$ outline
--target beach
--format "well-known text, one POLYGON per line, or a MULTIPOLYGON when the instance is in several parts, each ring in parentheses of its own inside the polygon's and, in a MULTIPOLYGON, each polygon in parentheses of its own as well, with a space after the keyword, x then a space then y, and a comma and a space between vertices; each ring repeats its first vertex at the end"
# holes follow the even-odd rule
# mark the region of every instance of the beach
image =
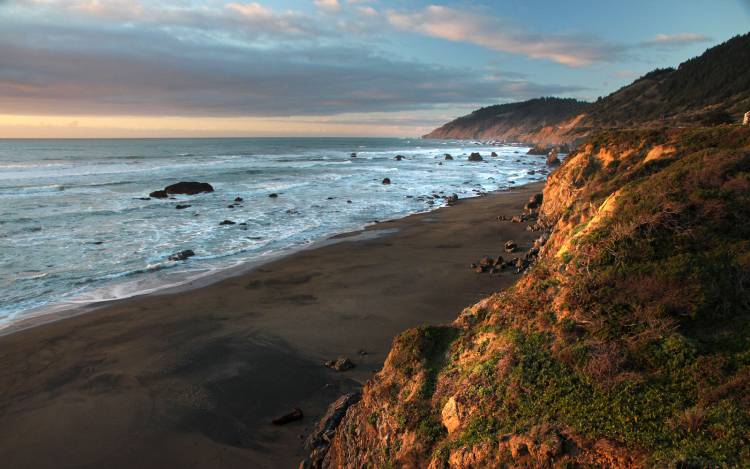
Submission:
POLYGON ((502 244, 511 239, 518 243, 520 252, 530 247, 537 234, 526 230, 527 224, 498 220, 499 216, 517 215, 530 196, 541 191, 543 183, 534 183, 507 191, 459 201, 456 205, 371 226, 365 230, 335 237, 335 242, 291 254, 247 272, 196 288, 114 301, 85 313, 0 336, 0 455, 6 467, 22 468, 295 467, 303 457, 302 440, 331 402, 344 393, 359 389, 382 365, 395 335, 411 326, 451 322, 465 306, 512 284, 518 277, 508 268, 500 274, 477 274, 468 266, 485 256, 505 255, 502 244), (340 356, 349 357, 357 366, 346 372, 331 371, 322 363, 340 356), (282 426, 271 425, 271 420, 296 408, 303 409, 304 419, 282 426))

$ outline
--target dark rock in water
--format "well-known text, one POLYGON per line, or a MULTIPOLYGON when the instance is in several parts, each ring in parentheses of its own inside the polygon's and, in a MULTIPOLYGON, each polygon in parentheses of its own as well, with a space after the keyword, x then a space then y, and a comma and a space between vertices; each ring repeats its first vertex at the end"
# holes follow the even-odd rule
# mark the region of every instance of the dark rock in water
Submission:
POLYGON ((347 410, 361 399, 361 393, 349 393, 340 397, 328 407, 324 415, 319 421, 305 442, 304 447, 308 454, 306 458, 299 465, 299 469, 317 469, 323 467, 325 459, 336 431, 347 412, 347 410))
POLYGON ((391 182, 390 178, 387 178, 387 177, 382 180, 382 184, 386 185, 391 184, 391 182))
POLYGON ((459 198, 457 194, 452 194, 452 195, 445 197, 445 199, 448 205, 452 205, 458 202, 459 198))
POLYGON ((233 204, 231 204, 226 207, 230 209, 236 208, 235 207, 235 205, 233 204))
POLYGON ((351 369, 355 367, 355 365, 349 358, 345 357, 340 357, 335 360, 332 360, 325 362, 325 366, 339 372, 345 371, 351 369))
POLYGON ((178 210, 185 209, 191 207, 191 205, 185 204, 178 204, 174 207, 178 210))
POLYGON ((149 196, 151 198, 157 198, 161 199, 169 197, 168 196, 167 192, 164 190, 158 190, 150 193, 149 196))
POLYGON ((512 240, 510 240, 505 243, 505 251, 509 253, 510 253, 514 252, 517 246, 517 244, 512 240))
POLYGON ((493 151, 490 156, 493 157, 497 157, 498 155, 497 153, 493 151))
POLYGON ((469 161, 473 161, 475 162, 479 161, 483 161, 483 159, 481 155, 477 152, 472 152, 468 158, 469 161))
POLYGON ((356 152, 352 152, 350 155, 351 158, 355 158, 357 157, 357 153, 356 152))
POLYGON ((396 155, 394 158, 395 160, 400 161, 405 158, 404 157, 403 155, 396 155))
POLYGON ((224 220, 218 225, 232 225, 236 224, 236 222, 229 220, 224 220))
POLYGON ((444 159, 447 160, 452 160, 454 159, 451 154, 445 154, 445 155, 444 159))
POLYGON ((350 200, 345 201, 349 204, 350 204, 353 202, 350 200))
POLYGON ((234 200, 234 202, 243 202, 244 199, 241 197, 236 197, 234 200))
POLYGON ((527 153, 527 155, 547 155, 550 151, 552 148, 549 146, 540 145, 536 145, 530 149, 527 153))
POLYGON ((295 421, 300 420, 305 416, 300 408, 295 408, 290 412, 272 420, 273 425, 284 425, 291 422, 295 421))
POLYGON ((195 254, 193 251, 188 249, 189 250, 184 250, 169 256, 168 259, 174 261, 180 261, 185 260, 190 257, 194 256, 195 254))
POLYGON ((146 201, 151 200, 151 197, 141 197, 139 198, 138 199, 138 200, 142 200, 146 201))
POLYGON ((278 196, 278 194, 274 193, 271 194, 270 193, 268 197, 271 198, 277 198, 278 196))
POLYGON ((167 194, 174 194, 195 195, 201 193, 213 192, 214 190, 210 184, 201 182, 189 182, 183 181, 166 187, 164 190, 167 194))

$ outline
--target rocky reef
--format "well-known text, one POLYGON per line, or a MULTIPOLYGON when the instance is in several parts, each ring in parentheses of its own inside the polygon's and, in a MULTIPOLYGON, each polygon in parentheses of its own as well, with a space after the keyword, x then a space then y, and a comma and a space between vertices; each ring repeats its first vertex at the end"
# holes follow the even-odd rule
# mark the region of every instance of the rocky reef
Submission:
POLYGON ((365 385, 360 401, 351 405, 335 430, 327 429, 326 447, 316 446, 316 467, 721 467, 750 465, 750 201, 750 127, 718 126, 707 128, 603 131, 594 134, 552 172, 546 185, 537 223, 547 232, 535 262, 511 289, 494 294, 465 309, 451 325, 412 328, 397 336, 383 368, 365 385))

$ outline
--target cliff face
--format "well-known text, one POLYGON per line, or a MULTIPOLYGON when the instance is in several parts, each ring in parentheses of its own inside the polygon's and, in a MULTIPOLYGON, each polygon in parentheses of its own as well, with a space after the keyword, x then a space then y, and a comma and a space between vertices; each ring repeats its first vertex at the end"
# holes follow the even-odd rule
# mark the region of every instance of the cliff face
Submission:
POLYGON ((550 98, 540 98, 521 102, 485 107, 452 121, 424 136, 424 138, 447 139, 496 139, 513 142, 557 143, 560 134, 565 133, 569 121, 584 111, 590 104, 572 99, 550 98))
POLYGON ((510 289, 487 298, 463 311, 452 325, 411 329, 397 337, 383 369, 366 385, 360 402, 350 407, 334 436, 324 464, 329 467, 572 467, 594 465, 621 467, 665 466, 690 467, 741 466, 750 465, 750 339, 750 127, 721 126, 710 128, 597 132, 549 176, 539 217, 548 234, 535 265, 510 289))
POLYGON ((749 32, 710 49, 700 56, 682 63, 677 68, 657 69, 636 80, 632 83, 589 105, 575 101, 562 103, 550 98, 485 108, 451 122, 424 136, 430 138, 499 139, 509 141, 520 141, 543 145, 578 142, 597 130, 612 128, 657 128, 667 126, 698 126, 740 122, 744 113, 750 109, 750 39, 749 32), (522 112, 523 109, 532 109, 537 112, 522 112), (545 108, 549 108, 549 114, 545 114, 545 108))

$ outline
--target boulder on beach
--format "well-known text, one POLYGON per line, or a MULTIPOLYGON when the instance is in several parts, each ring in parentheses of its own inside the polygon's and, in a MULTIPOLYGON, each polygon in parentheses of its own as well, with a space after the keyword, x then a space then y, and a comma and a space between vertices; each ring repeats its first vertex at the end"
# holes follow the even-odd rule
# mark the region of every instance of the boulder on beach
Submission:
POLYGON ((390 178, 387 177, 382 180, 382 184, 387 185, 391 184, 391 182, 390 178))
POLYGON ((195 254, 193 251, 188 249, 189 250, 184 250, 169 256, 168 259, 174 261, 181 261, 185 260, 190 257, 194 256, 195 254))
POLYGON ((325 366, 339 372, 345 371, 351 369, 355 367, 355 365, 349 358, 345 357, 339 357, 335 360, 331 360, 324 363, 325 366))
POLYGON ((300 408, 295 408, 290 412, 272 420, 272 424, 277 425, 283 425, 295 421, 300 420, 305 416, 300 408))
POLYGON ((479 161, 483 161, 483 159, 479 152, 472 152, 468 158, 469 161, 473 161, 475 162, 479 161))
POLYGON ((510 240, 505 243, 505 251, 509 253, 510 253, 514 252, 517 246, 517 244, 512 240, 510 240))
POLYGON ((168 194, 172 194, 195 195, 201 193, 206 193, 213 192, 214 188, 208 183, 187 181, 183 181, 168 186, 163 190, 168 194))
POLYGON ((547 157, 546 164, 549 166, 556 166, 561 164, 561 163, 558 157, 558 152, 557 148, 553 148, 549 153, 547 157))
POLYGON ((458 202, 459 198, 457 194, 453 194, 449 196, 444 197, 448 205, 452 205, 458 202))

